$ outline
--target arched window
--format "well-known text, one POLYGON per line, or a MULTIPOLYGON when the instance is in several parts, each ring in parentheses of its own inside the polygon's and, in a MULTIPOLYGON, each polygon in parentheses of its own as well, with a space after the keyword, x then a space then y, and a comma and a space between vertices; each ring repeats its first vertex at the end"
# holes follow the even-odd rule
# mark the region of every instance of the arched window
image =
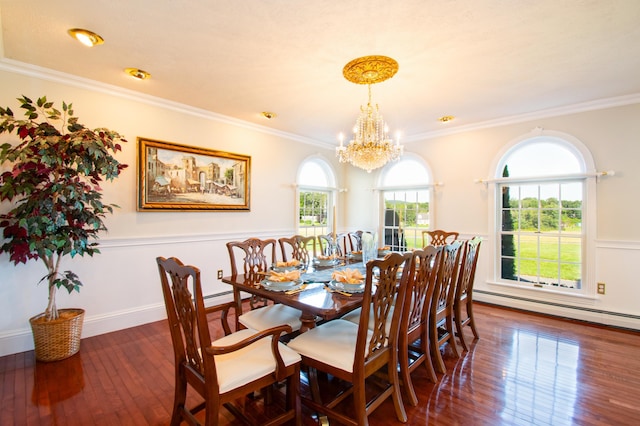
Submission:
POLYGON ((430 172, 424 161, 419 156, 406 153, 399 161, 388 164, 382 171, 379 180, 382 211, 382 227, 384 235, 384 245, 389 246, 391 250, 398 250, 402 251, 422 247, 422 231, 428 229, 430 222, 431 182, 430 172))
POLYGON ((314 236, 327 234, 329 232, 328 223, 336 219, 332 217, 333 212, 330 207, 334 205, 335 191, 336 182, 334 173, 330 165, 323 159, 319 157, 311 157, 303 161, 299 169, 297 179, 298 197, 299 203, 297 233, 306 236, 314 236))
POLYGON ((581 143, 570 136, 539 130, 535 136, 529 136, 513 142, 499 159, 495 168, 496 228, 495 232, 497 252, 496 261, 496 279, 500 282, 531 288, 538 288, 576 294, 587 294, 585 280, 587 273, 586 260, 592 250, 586 236, 594 232, 591 219, 595 210, 595 191, 592 187, 595 177, 591 155, 581 143))

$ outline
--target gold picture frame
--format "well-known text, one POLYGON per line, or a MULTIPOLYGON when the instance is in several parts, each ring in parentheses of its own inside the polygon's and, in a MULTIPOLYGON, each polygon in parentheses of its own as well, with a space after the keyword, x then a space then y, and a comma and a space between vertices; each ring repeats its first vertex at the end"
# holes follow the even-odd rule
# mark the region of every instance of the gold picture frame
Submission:
POLYGON ((137 169, 138 211, 250 211, 250 180, 251 156, 237 154, 138 137, 137 142, 137 169))

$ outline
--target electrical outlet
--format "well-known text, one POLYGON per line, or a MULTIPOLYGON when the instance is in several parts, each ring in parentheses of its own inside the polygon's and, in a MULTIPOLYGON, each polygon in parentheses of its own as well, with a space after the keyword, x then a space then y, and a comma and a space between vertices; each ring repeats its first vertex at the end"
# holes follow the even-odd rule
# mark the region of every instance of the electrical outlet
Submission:
POLYGON ((217 277, 218 279, 222 279, 223 277, 223 270, 218 270, 217 273, 217 277))
POLYGON ((599 282, 597 284, 597 293, 600 294, 604 295, 605 293, 605 283, 599 282))

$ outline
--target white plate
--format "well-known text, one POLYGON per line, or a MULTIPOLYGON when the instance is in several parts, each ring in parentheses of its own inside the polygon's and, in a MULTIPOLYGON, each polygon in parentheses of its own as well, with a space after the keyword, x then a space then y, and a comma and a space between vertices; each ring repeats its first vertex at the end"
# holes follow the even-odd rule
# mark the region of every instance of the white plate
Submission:
POLYGON ((354 260, 361 261, 362 261, 362 252, 356 253, 353 252, 348 255, 354 260))
POLYGON ((335 265, 337 262, 338 264, 338 259, 320 259, 316 258, 313 262, 319 266, 326 266, 335 265))
POLYGON ((290 271, 304 269, 304 265, 302 264, 298 264, 300 265, 290 266, 277 266, 273 265, 271 269, 276 272, 288 272, 290 271))
POLYGON ((364 281, 360 284, 350 284, 332 280, 328 284, 329 287, 335 290, 343 291, 349 293, 360 293, 364 292, 365 286, 364 281))
POLYGON ((302 284, 302 280, 292 281, 285 281, 281 282, 277 281, 270 281, 266 279, 261 282, 261 283, 264 288, 268 290, 277 292, 281 292, 298 289, 302 284))
POLYGON ((384 258, 387 254, 391 253, 391 250, 378 250, 377 255, 378 258, 384 258))

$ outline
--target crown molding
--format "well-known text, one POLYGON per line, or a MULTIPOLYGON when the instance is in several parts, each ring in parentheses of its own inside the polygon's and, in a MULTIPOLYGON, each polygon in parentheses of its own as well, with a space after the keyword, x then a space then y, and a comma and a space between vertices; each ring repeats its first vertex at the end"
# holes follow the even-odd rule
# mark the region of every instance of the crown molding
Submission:
POLYGON ((497 119, 484 121, 456 127, 452 127, 445 129, 408 136, 404 137, 404 144, 408 143, 422 141, 448 135, 465 132, 520 123, 545 118, 566 115, 594 110, 598 110, 622 106, 640 103, 640 93, 585 102, 523 114, 504 117, 497 119))
POLYGON ((84 89, 138 102, 192 116, 247 129, 326 149, 334 149, 335 145, 294 134, 277 130, 213 112, 131 90, 85 78, 5 58, 0 58, 0 70, 84 89))
MULTIPOLYGON (((26 63, 5 58, 0 58, 0 70, 67 85, 139 102, 208 120, 244 128, 301 143, 331 150, 335 149, 335 144, 277 130, 224 115, 168 100, 112 85, 26 63)), ((414 142, 418 142, 453 134, 525 122, 545 118, 640 103, 640 93, 586 102, 517 115, 465 125, 407 136, 403 138, 405 145, 414 142)))

